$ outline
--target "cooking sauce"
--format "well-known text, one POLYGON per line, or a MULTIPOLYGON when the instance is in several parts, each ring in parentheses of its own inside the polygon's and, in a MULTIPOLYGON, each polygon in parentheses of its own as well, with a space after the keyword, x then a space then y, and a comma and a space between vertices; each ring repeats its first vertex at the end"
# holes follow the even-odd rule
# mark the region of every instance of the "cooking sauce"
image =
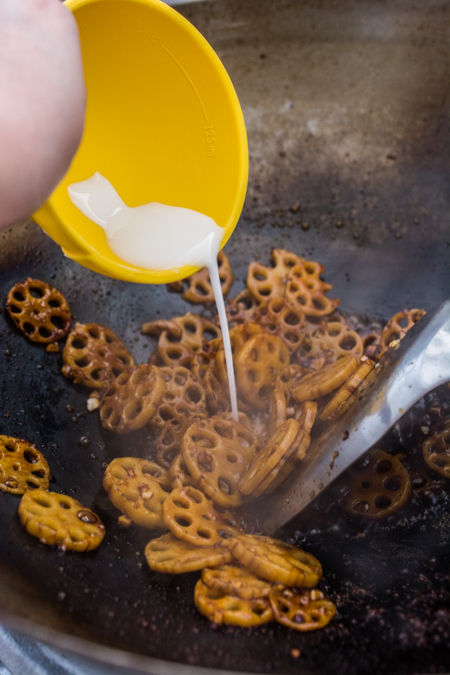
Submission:
POLYGON ((175 270, 185 265, 204 267, 208 269, 218 311, 223 339, 228 376, 232 414, 234 419, 238 420, 237 400, 230 339, 224 302, 218 269, 217 258, 224 232, 212 218, 190 209, 171 206, 154 202, 134 207, 127 206, 109 181, 97 171, 92 177, 68 186, 68 194, 73 204, 88 218, 104 229, 108 246, 115 255, 126 263, 146 269, 157 270, 175 270))

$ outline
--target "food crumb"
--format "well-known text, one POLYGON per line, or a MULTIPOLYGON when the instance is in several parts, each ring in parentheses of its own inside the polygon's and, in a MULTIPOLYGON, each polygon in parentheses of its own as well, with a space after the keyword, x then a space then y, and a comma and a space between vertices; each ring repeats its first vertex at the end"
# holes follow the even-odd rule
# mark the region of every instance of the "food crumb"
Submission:
POLYGON ((296 659, 300 657, 301 653, 301 650, 297 649, 298 648, 294 648, 290 650, 291 657, 296 659))
POLYGON ((92 412, 100 407, 100 402, 98 398, 90 397, 87 401, 87 408, 89 412, 92 412))
POLYGON ((49 343, 46 347, 46 352, 51 352, 55 353, 59 352, 59 345, 56 343, 49 343))

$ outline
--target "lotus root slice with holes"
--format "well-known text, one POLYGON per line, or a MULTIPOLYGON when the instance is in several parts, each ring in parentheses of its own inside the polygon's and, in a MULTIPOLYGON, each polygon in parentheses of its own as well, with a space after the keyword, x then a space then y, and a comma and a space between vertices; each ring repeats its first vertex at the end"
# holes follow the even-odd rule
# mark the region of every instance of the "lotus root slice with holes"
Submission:
POLYGON ((116 380, 111 382, 103 394, 100 410, 100 417, 103 427, 116 433, 123 434, 140 429, 148 423, 155 415, 164 393, 164 380, 161 373, 157 367, 146 364, 141 364, 123 372, 116 380))
POLYGON ((306 331, 305 315, 298 305, 293 305, 283 298, 273 298, 268 301, 261 304, 258 309, 257 318, 266 332, 272 335, 276 335, 282 339, 291 354, 295 352, 302 344, 306 331))
POLYGON ((110 382, 117 378, 134 365, 134 360, 122 342, 110 328, 95 323, 85 324, 76 323, 74 328, 69 335, 63 351, 63 364, 62 373, 74 382, 97 390, 106 388, 110 382))
POLYGON ((24 440, 8 436, 1 435, 0 438, 0 490, 14 494, 22 494, 30 490, 39 489, 47 489, 49 485, 50 473, 49 467, 45 458, 42 454, 35 446, 24 440))
POLYGON ((190 417, 180 416, 166 421, 155 442, 156 459, 159 464, 167 469, 169 468, 173 460, 181 451, 181 441, 184 434, 191 424, 197 420, 205 418, 206 414, 190 417))
POLYGON ((438 473, 448 479, 450 478, 450 424, 449 422, 443 430, 425 440, 422 445, 423 451, 423 457, 430 468, 438 473))
POLYGON ((242 531, 231 512, 214 506, 213 502, 205 496, 203 492, 195 488, 189 486, 178 488, 173 491, 163 505, 163 516, 166 527, 177 537, 196 546, 211 546, 223 544, 229 539, 242 531))
POLYGON ((267 409, 270 390, 277 376, 289 363, 289 352, 283 341, 278 337, 265 334, 260 334, 247 340, 236 356, 235 361, 236 379, 239 392, 248 404, 258 410, 267 409))
POLYGON ((31 535, 38 538, 44 544, 66 550, 81 552, 89 551, 98 547, 103 539, 105 532, 105 527, 97 515, 72 497, 40 489, 36 489, 23 495, 18 508, 18 515, 27 532, 31 535))
POLYGON ((145 548, 145 557, 150 568, 155 571, 168 574, 179 574, 201 570, 206 567, 221 565, 232 561, 232 555, 227 548, 218 546, 208 546, 198 547, 187 542, 179 539, 169 533, 150 541, 145 548))
POLYGON ((268 622, 273 619, 273 614, 270 603, 267 598, 260 598, 248 600, 237 597, 238 596, 227 595, 215 589, 208 587, 200 578, 195 587, 194 598, 196 606, 201 613, 209 619, 212 623, 247 627, 260 625, 268 622))
POLYGON ((307 317, 323 317, 329 315, 334 312, 340 303, 340 299, 330 299, 324 294, 333 287, 320 279, 320 275, 323 270, 323 266, 318 263, 310 261, 304 261, 292 268, 287 280, 286 287, 285 296, 288 301, 294 305, 299 306, 307 317))
POLYGON ((173 460, 169 468, 168 473, 171 485, 173 489, 186 487, 187 486, 197 487, 196 483, 192 477, 183 459, 181 451, 173 460))
POLYGON ((237 487, 238 481, 255 454, 257 446, 257 439, 247 428, 237 422, 214 416, 208 419, 192 424, 183 436, 182 445, 182 456, 191 475, 197 484, 214 503, 224 508, 235 508, 243 504, 243 498, 237 487))
POLYGON ((205 568, 202 573, 202 580, 205 585, 226 595, 230 595, 249 600, 264 597, 268 597, 271 589, 271 584, 264 580, 259 578, 247 569, 235 564, 223 564, 215 569, 205 568))
POLYGON ((287 588, 282 585, 273 585, 269 598, 274 615, 275 620, 286 627, 302 632, 307 632, 319 629, 326 626, 336 613, 336 607, 333 602, 327 599, 322 592, 317 589, 307 589, 287 588))
POLYGON ((318 584, 322 575, 322 569, 319 561, 312 555, 291 545, 269 537, 245 534, 235 537, 230 543, 230 549, 234 557, 245 567, 260 577, 268 581, 279 583, 289 586, 298 586, 312 588, 318 584))
POLYGON ((35 342, 46 344, 54 343, 63 338, 69 333, 72 319, 68 303, 64 296, 59 291, 48 284, 39 280, 29 278, 14 285, 7 295, 6 306, 9 315, 18 329, 22 331, 29 339, 35 342))
POLYGON ((253 321, 256 315, 257 309, 259 303, 252 294, 249 289, 245 289, 234 298, 227 301, 226 308, 226 312, 230 328, 248 321, 253 321))
MULTIPOLYGON (((215 300, 214 294, 209 275, 208 269, 206 267, 191 275, 187 280, 189 287, 182 295, 183 299, 194 304, 204 304, 213 303, 215 300)), ((228 257, 221 251, 218 255, 218 264, 219 274, 223 296, 226 296, 232 285, 234 278, 230 263, 228 257)))
POLYGON ((292 392, 295 399, 299 402, 314 400, 323 396, 343 385, 358 367, 358 361, 353 355, 347 355, 342 357, 336 361, 323 367, 321 370, 305 375, 301 380, 297 387, 292 392))
POLYGON ((346 511, 352 515, 361 515, 368 518, 377 519, 382 519, 397 512, 408 502, 411 492, 411 481, 405 468, 398 457, 389 454, 379 449, 373 449, 344 473, 339 482, 343 496, 339 499, 339 505, 346 511))
POLYGON ((206 409, 205 394, 203 386, 192 373, 188 369, 181 366, 165 367, 158 369, 164 381, 164 392, 158 406, 156 413, 151 418, 150 423, 152 427, 161 431, 167 421, 171 419, 177 419, 181 417, 189 418, 196 414, 204 414, 206 409))
POLYGON ((319 416, 320 420, 325 421, 340 415, 345 408, 348 401, 375 365, 375 362, 364 355, 357 369, 333 396, 323 409, 319 416))
POLYGON ((391 342, 402 338, 418 320, 419 321, 426 313, 424 309, 406 309, 394 315, 387 323, 382 332, 380 342, 382 348, 386 348, 391 342))
POLYGON ((275 266, 271 268, 267 267, 258 262, 251 262, 248 269, 247 286, 254 298, 259 302, 264 302, 274 298, 282 298, 285 294, 285 288, 287 280, 292 268, 301 263, 303 259, 291 252, 280 249, 274 249, 272 252, 272 259, 275 266))
POLYGON ((322 322, 321 326, 311 333, 308 338, 310 349, 308 355, 309 359, 316 358, 325 357, 327 363, 335 361, 340 357, 352 354, 358 361, 363 355, 364 351, 364 347, 362 339, 358 333, 340 321, 330 321, 328 322, 322 322))
POLYGON ((135 524, 150 529, 166 529, 162 515, 162 506, 165 500, 172 490, 167 472, 153 461, 132 457, 115 458, 106 469, 103 481, 103 486, 112 504, 135 524))

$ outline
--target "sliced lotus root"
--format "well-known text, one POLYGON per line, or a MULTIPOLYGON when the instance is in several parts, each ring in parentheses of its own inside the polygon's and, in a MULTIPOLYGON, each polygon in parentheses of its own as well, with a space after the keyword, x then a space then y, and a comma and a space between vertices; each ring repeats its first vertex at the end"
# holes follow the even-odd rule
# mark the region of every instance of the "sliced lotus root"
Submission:
POLYGON ((247 569, 234 564, 224 564, 214 569, 204 568, 202 574, 202 580, 205 585, 222 593, 225 595, 229 595, 249 600, 264 597, 268 597, 271 589, 271 584, 264 580, 259 578, 247 569))
POLYGON ((281 371, 276 379, 275 388, 279 388, 285 391, 292 392, 300 382, 304 375, 311 371, 298 364, 290 364, 281 371))
POLYGON ((144 324, 141 329, 142 334, 159 335, 158 348, 159 355, 164 364, 168 366, 183 366, 189 368, 194 355, 202 346, 204 340, 219 338, 221 333, 217 325, 212 321, 191 313, 187 314, 181 317, 175 317, 171 321, 159 320, 144 324))
POLYGON ((221 381, 218 374, 218 370, 216 364, 212 363, 207 370, 204 376, 203 383, 205 390, 207 406, 207 409, 210 414, 215 414, 228 411, 231 405, 228 384, 221 381))
POLYGON ((273 435, 278 427, 282 425, 287 420, 287 408, 286 395, 282 388, 275 388, 270 392, 269 401, 269 409, 268 430, 269 436, 273 435))
POLYGON ((327 625, 336 613, 336 607, 333 602, 327 599, 322 592, 316 589, 299 589, 287 588, 281 585, 273 585, 269 598, 274 615, 275 620, 286 627, 303 632, 315 630, 322 628, 327 625))
POLYGON ((74 328, 69 335, 63 351, 63 364, 62 373, 77 384, 79 383, 93 389, 101 389, 106 387, 110 380, 117 378, 130 367, 134 365, 134 360, 122 342, 111 329, 96 323, 84 324, 76 323, 74 328))
POLYGON ((38 538, 40 542, 51 546, 55 546, 62 550, 71 550, 79 552, 89 551, 98 547, 103 539, 105 532, 105 527, 97 515, 72 497, 40 489, 36 489, 23 495, 18 508, 18 514, 22 523, 29 534, 38 538))
POLYGON ((244 289, 237 297, 229 300, 226 304, 226 310, 229 326, 233 327, 248 321, 253 321, 256 314, 257 308, 259 303, 252 294, 249 289, 244 289))
POLYGON ((336 415, 339 416, 343 410, 346 403, 375 365, 375 362, 365 356, 363 356, 357 369, 334 395, 321 412, 319 416, 320 420, 325 421, 336 415))
POLYGON ((172 489, 180 488, 188 486, 197 487, 196 483, 192 477, 185 463, 181 451, 173 460, 168 471, 168 475, 172 489))
POLYGON ((175 489, 163 505, 163 516, 166 527, 177 537, 196 546, 211 546, 218 545, 242 531, 239 527, 232 512, 217 507, 199 489, 188 486, 175 489))
POLYGON ((299 586, 312 588, 318 584, 322 575, 322 568, 320 562, 312 555, 294 546, 269 537, 245 534, 235 537, 230 543, 230 549, 234 557, 245 567, 267 581, 280 583, 289 586, 299 586))
POLYGON ((408 501, 411 491, 411 481, 405 468, 398 458, 378 449, 373 449, 351 467, 340 479, 340 483, 345 485, 347 493, 338 502, 341 507, 352 515, 362 515, 369 518, 378 519, 383 519, 399 511, 408 501))
MULTIPOLYGON (((208 269, 205 267, 191 276, 187 279, 189 287, 182 295, 183 299, 194 304, 213 303, 215 300, 213 289, 210 281, 208 269)), ((218 264, 219 274, 223 296, 228 293, 233 283, 234 277, 228 257, 221 251, 218 255, 218 264)))
POLYGON ((203 341, 201 349, 197 350, 192 358, 190 367, 192 372, 199 382, 203 382, 206 373, 210 365, 215 365, 216 354, 222 342, 221 339, 216 339, 212 340, 203 341))
POLYGON ((262 334, 250 338, 239 351, 235 359, 236 381, 240 393, 249 404, 258 410, 266 409, 268 405, 268 397, 271 387, 277 376, 289 363, 289 352, 283 341, 277 336, 262 334))
POLYGON ((103 481, 103 486, 114 506, 137 525, 151 529, 167 529, 162 518, 162 505, 172 490, 167 472, 154 462, 147 460, 131 457, 115 458, 106 469, 103 481))
POLYGON ((317 403, 313 401, 303 401, 297 408, 293 416, 299 423, 300 427, 305 433, 310 434, 317 414, 317 403))
POLYGON ((18 283, 10 290, 6 302, 6 308, 15 325, 32 341, 46 344, 53 343, 63 338, 69 333, 72 319, 68 303, 62 293, 48 284, 39 280, 27 278, 26 280, 18 283))
POLYGON ((103 427, 111 431, 122 434, 142 428, 155 416, 164 393, 165 385, 161 371, 158 367, 145 364, 141 364, 123 372, 115 381, 111 382, 103 394, 100 410, 100 416, 103 427))
POLYGON ((424 309, 406 309, 394 315, 387 323, 382 332, 380 342, 382 348, 386 348, 392 341, 401 339, 412 326, 423 317, 426 313, 424 309))
POLYGON ((422 446, 424 459, 430 468, 438 473, 448 479, 450 478, 450 424, 447 424, 443 430, 425 440, 422 446))
POLYGON ((44 456, 39 452, 35 446, 24 440, 8 436, 0 435, 0 490, 14 494, 22 494, 27 491, 40 488, 45 490, 49 487, 50 472, 48 464, 44 456))
POLYGON ((164 392, 160 401, 156 412, 150 421, 151 426, 159 430, 162 429, 167 421, 172 419, 176 419, 182 416, 186 417, 190 417, 196 414, 204 414, 206 410, 205 392, 203 387, 197 379, 188 369, 181 366, 165 367, 159 369, 164 381, 164 392))
POLYGON ((220 591, 209 587, 200 579, 195 586, 194 598, 196 606, 203 615, 205 616, 213 623, 248 627, 260 625, 268 622, 273 619, 273 613, 268 598, 244 599, 235 596, 227 595, 220 591))
POLYGON ((303 312, 297 305, 293 305, 283 298, 271 298, 270 300, 261 304, 258 309, 257 316, 261 325, 267 333, 280 337, 288 348, 291 354, 295 352, 302 344, 306 331, 306 327, 305 316, 303 312))
POLYGON ((221 565, 232 561, 232 554, 226 547, 216 546, 206 546, 198 547, 179 539, 169 533, 150 541, 145 548, 145 557, 150 568, 155 571, 168 574, 180 574, 200 570, 206 567, 221 565))
POLYGON ((293 267, 287 280, 285 294, 286 300, 296 306, 299 306, 307 317, 321 317, 329 315, 336 310, 340 303, 340 299, 330 299, 324 295, 327 291, 331 290, 332 286, 321 281, 320 274, 323 270, 323 266, 318 263, 310 261, 305 261, 293 267))
POLYGON ((208 419, 192 424, 184 435, 182 442, 182 455, 191 475, 197 484, 215 503, 224 508, 234 508, 240 506, 243 502, 242 496, 237 489, 237 483, 255 454, 257 446, 257 439, 247 428, 237 422, 219 417, 212 417, 208 419))
MULTIPOLYGON (((264 329, 260 324, 253 322, 246 322, 246 323, 236 326, 230 329, 230 340, 233 358, 243 346, 247 340, 256 335, 265 333, 264 329)), ((221 338, 218 342, 215 357, 217 369, 217 374, 220 381, 228 384, 228 373, 226 363, 225 351, 223 345, 223 341, 221 338)))
POLYGON ((364 347, 362 339, 356 331, 350 328, 344 323, 340 321, 324 322, 314 332, 307 336, 300 350, 300 355, 304 364, 306 359, 312 366, 314 361, 322 358, 325 359, 325 363, 330 363, 335 361, 342 356, 352 354, 359 360, 363 355, 364 351, 364 347))
POLYGON ((170 419, 165 423, 155 442, 156 459, 159 464, 167 469, 169 468, 173 460, 181 451, 181 441, 185 432, 194 421, 206 418, 206 414, 189 417, 181 416, 170 419))
POLYGON ((324 367, 319 371, 307 374, 302 379, 300 383, 292 392, 295 399, 299 402, 314 400, 329 393, 343 384, 358 367, 358 362, 354 356, 350 355, 342 357, 336 361, 324 367))
POLYGON ((274 267, 269 268, 257 262, 250 263, 248 270, 247 283, 247 287, 258 302, 263 302, 273 298, 282 298, 285 294, 285 288, 288 277, 292 269, 304 260, 295 254, 285 250, 275 248, 272 252, 272 256, 274 267))
POLYGON ((299 430, 299 425, 297 421, 293 419, 289 419, 277 428, 275 432, 260 452, 256 454, 239 482, 238 487, 241 492, 245 495, 252 494, 257 487, 262 483, 277 465, 281 466, 292 454, 296 437, 299 430))

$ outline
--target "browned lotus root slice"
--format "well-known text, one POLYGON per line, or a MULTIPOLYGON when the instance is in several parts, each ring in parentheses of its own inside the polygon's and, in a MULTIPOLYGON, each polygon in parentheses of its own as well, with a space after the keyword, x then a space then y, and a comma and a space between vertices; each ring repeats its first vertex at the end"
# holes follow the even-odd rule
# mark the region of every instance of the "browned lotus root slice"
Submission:
POLYGON ((189 368, 194 355, 202 346, 203 341, 220 337, 221 333, 217 325, 212 321, 191 313, 187 314, 181 317, 175 317, 171 321, 159 320, 144 324, 141 329, 143 334, 159 335, 158 348, 159 355, 164 364, 168 366, 183 366, 189 368))
POLYGON ((291 472, 296 463, 304 459, 311 442, 311 438, 309 434, 300 429, 289 451, 274 467, 264 479, 254 490, 252 493, 254 497, 259 497, 263 494, 270 494, 274 492, 282 482, 284 482, 291 472))
POLYGON ((229 595, 249 600, 264 597, 268 597, 271 588, 271 584, 264 580, 259 578, 247 569, 237 565, 227 564, 223 564, 215 569, 204 568, 202 574, 202 580, 205 585, 222 593, 225 595, 229 595))
POLYGON ((268 430, 269 436, 273 435, 278 427, 282 425, 287 420, 287 410, 286 395, 282 388, 276 388, 271 391, 269 398, 269 409, 268 430))
POLYGON ((212 566, 221 565, 232 561, 232 554, 227 548, 218 546, 208 546, 198 547, 179 539, 169 533, 150 541, 145 548, 145 557, 150 568, 155 571, 168 574, 180 574, 200 570, 208 566, 212 566))
MULTIPOLYGON (((256 335, 265 333, 264 328, 259 324, 252 322, 246 322, 246 323, 236 326, 230 329, 230 340, 233 358, 243 346, 247 340, 256 335)), ((215 356, 217 371, 217 375, 220 381, 228 384, 228 376, 225 353, 222 338, 218 342, 215 356)))
POLYGON ((216 353, 222 340, 217 339, 213 340, 203 341, 201 349, 197 350, 192 358, 190 369, 199 382, 203 382, 205 375, 210 365, 215 365, 216 353))
POLYGON ((181 441, 185 432, 193 422, 199 419, 204 419, 207 415, 197 415, 190 417, 180 416, 169 420, 165 423, 155 442, 156 458, 158 463, 168 469, 171 465, 172 461, 181 451, 181 441))
POLYGON ((280 298, 285 296, 285 288, 288 277, 292 269, 304 260, 292 252, 280 249, 273 249, 272 256, 274 267, 269 268, 257 262, 251 262, 248 269, 247 286, 257 301, 263 302, 273 298, 280 298))
POLYGON ((424 309, 406 309, 396 314, 388 321, 382 332, 380 342, 382 348, 386 348, 392 341, 401 339, 412 326, 423 317, 426 313, 424 309))
POLYGON ((253 321, 256 314, 256 311, 259 303, 252 294, 249 289, 244 289, 237 297, 229 300, 226 305, 226 310, 229 326, 233 327, 248 321, 253 321))
POLYGON ((258 309, 257 316, 261 325, 267 333, 280 337, 288 348, 291 354, 295 352, 302 344, 306 331, 306 325, 304 313, 297 305, 293 305, 283 298, 271 298, 270 300, 261 304, 258 309))
POLYGON ((324 322, 314 332, 307 336, 300 351, 302 362, 306 362, 304 356, 312 366, 315 361, 323 358, 327 364, 335 361, 342 356, 353 354, 358 360, 363 356, 364 348, 362 339, 358 333, 340 321, 324 322))
POLYGON ((48 464, 44 456, 39 452, 35 446, 24 440, 8 436, 0 435, 0 490, 14 494, 22 494, 27 491, 39 488, 42 489, 47 489, 49 485, 50 472, 48 464))
POLYGON ((285 296, 288 301, 294 305, 299 306, 307 317, 322 317, 331 314, 340 304, 340 299, 330 299, 324 295, 327 291, 331 290, 332 286, 320 280, 320 274, 323 270, 323 266, 318 263, 310 261, 305 261, 292 268, 287 280, 285 296))
POLYGON ((294 418, 299 422, 300 428, 303 431, 307 434, 310 434, 317 414, 317 403, 313 401, 304 401, 295 409, 294 418))
POLYGON ((194 598, 196 606, 202 614, 215 624, 223 624, 249 627, 263 624, 273 620, 273 614, 268 598, 244 599, 235 596, 227 595, 220 591, 209 587, 200 579, 195 586, 194 598))
POLYGON ((207 370, 204 376, 203 383, 205 390, 207 406, 208 411, 212 414, 216 414, 220 412, 227 412, 230 408, 230 397, 228 384, 223 382, 218 375, 218 370, 216 364, 212 363, 207 370))
POLYGON ((242 505, 243 499, 237 488, 238 481, 256 452, 257 440, 251 432, 240 423, 214 416, 208 419, 192 424, 184 435, 182 442, 182 455, 191 475, 199 487, 218 505, 225 508, 234 508, 242 505))
POLYGON ((18 514, 22 523, 29 534, 36 537, 43 543, 64 550, 71 550, 79 552, 89 551, 98 547, 103 539, 105 532, 105 527, 97 515, 72 497, 40 489, 36 489, 23 495, 18 508, 18 514))
POLYGON ((137 525, 151 529, 167 529, 162 518, 162 505, 172 490, 167 472, 154 462, 132 457, 115 458, 106 469, 103 481, 103 486, 107 493, 110 500, 117 509, 127 516, 137 525))
MULTIPOLYGON (((215 301, 213 289, 210 280, 207 268, 203 268, 187 279, 189 287, 182 295, 183 299, 195 304, 207 303, 211 303, 215 301)), ((219 274, 223 296, 228 293, 232 285, 234 278, 230 263, 228 257, 221 251, 218 255, 218 262, 219 274)))
POLYGON ((447 424, 443 430, 425 440, 422 446, 424 459, 430 468, 438 473, 448 479, 450 478, 450 424, 447 424))
POLYGON ((179 366, 173 367, 164 367, 159 369, 164 381, 164 392, 160 401, 156 412, 150 421, 151 426, 157 429, 161 430, 166 422, 172 419, 176 419, 183 416, 187 418, 197 414, 201 414, 205 413, 206 407, 204 388, 194 375, 186 368, 179 366))
POLYGON ((173 459, 168 471, 168 476, 173 489, 180 488, 188 486, 197 487, 196 483, 192 477, 183 459, 181 452, 173 459))
POLYGON ((63 364, 62 373, 73 381, 94 389, 101 389, 106 387, 111 379, 115 379, 130 367, 134 365, 134 360, 122 342, 111 329, 96 323, 84 324, 76 323, 74 328, 69 335, 63 351, 63 364))
POLYGON ((362 515, 369 518, 382 519, 400 510, 409 499, 411 491, 411 483, 407 471, 398 458, 378 449, 373 449, 347 471, 343 476, 341 481, 347 487, 348 493, 339 500, 339 505, 352 515, 362 515))
POLYGON ((321 563, 312 555, 294 546, 269 537, 245 534, 235 537, 230 543, 230 549, 234 557, 243 565, 259 576, 268 581, 280 583, 289 586, 299 586, 312 588, 318 584, 322 575, 321 563))
POLYGON ((283 341, 277 336, 262 334, 250 338, 239 351, 235 360, 236 379, 238 388, 241 394, 250 405, 259 410, 267 408, 270 388, 277 376, 289 363, 289 352, 283 341))
POLYGON ((242 531, 239 527, 232 513, 214 506, 213 502, 209 499, 198 489, 188 486, 175 489, 163 505, 163 516, 166 527, 177 537, 196 546, 210 546, 219 545, 225 540, 238 534, 242 531))
POLYGON ((103 427, 111 431, 122 434, 142 428, 146 424, 154 417, 164 393, 164 380, 160 371, 157 367, 146 364, 141 364, 123 372, 115 381, 111 382, 103 395, 100 410, 100 416, 103 427))
POLYGON ((358 362, 354 356, 349 355, 343 357, 315 372, 305 375, 298 386, 292 392, 295 399, 299 402, 314 400, 329 393, 343 384, 358 367, 358 362))
POLYGON ((290 364, 280 372, 276 380, 275 388, 279 388, 286 392, 286 391, 291 392, 300 382, 304 375, 310 372, 302 366, 297 364, 290 364))
POLYGON ((371 360, 367 357, 363 356, 360 364, 357 369, 334 395, 321 412, 319 416, 320 420, 325 421, 336 415, 339 415, 344 408, 344 404, 348 401, 349 397, 353 394, 365 378, 375 365, 375 362, 371 360))
POLYGON ((281 585, 273 585, 269 598, 274 615, 276 621, 289 628, 303 632, 315 630, 322 628, 327 625, 336 613, 336 607, 333 602, 327 599, 322 592, 316 589, 299 589, 287 588, 281 585))
POLYGON ((277 465, 281 466, 293 452, 295 439, 299 430, 299 425, 297 421, 293 419, 289 419, 280 426, 276 430, 264 447, 260 452, 256 454, 238 484, 239 490, 245 495, 252 494, 257 487, 262 483, 277 465))
POLYGON ((6 302, 6 308, 15 325, 32 341, 46 344, 53 343, 65 337, 69 332, 72 319, 68 303, 62 293, 48 284, 39 280, 27 278, 26 280, 18 283, 10 290, 6 302))

